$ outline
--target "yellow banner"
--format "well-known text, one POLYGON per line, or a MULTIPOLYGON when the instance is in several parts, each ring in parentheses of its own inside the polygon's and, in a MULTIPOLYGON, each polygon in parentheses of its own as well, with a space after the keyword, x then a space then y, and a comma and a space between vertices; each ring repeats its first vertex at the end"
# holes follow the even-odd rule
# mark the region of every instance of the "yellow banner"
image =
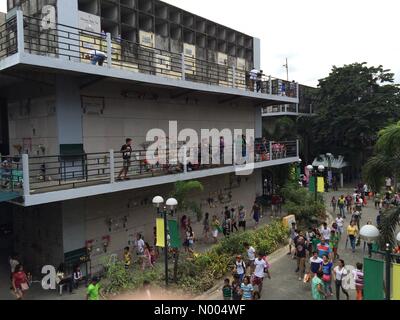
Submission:
POLYGON ((317 184, 317 191, 320 193, 324 193, 325 190, 324 185, 324 177, 318 177, 317 184))
POLYGON ((156 246, 159 247, 165 247, 165 243, 164 224, 164 219, 162 218, 158 218, 156 221, 156 233, 157 241, 156 246))
POLYGON ((392 300, 400 300, 400 264, 392 264, 392 300))

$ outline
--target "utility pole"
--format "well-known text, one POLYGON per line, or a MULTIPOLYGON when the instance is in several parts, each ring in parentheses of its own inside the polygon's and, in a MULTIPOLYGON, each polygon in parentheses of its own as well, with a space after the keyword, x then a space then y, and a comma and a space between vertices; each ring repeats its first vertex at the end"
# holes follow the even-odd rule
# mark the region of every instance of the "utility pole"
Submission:
POLYGON ((289 80, 289 71, 288 58, 286 58, 286 64, 282 66, 286 68, 287 80, 288 82, 289 80))

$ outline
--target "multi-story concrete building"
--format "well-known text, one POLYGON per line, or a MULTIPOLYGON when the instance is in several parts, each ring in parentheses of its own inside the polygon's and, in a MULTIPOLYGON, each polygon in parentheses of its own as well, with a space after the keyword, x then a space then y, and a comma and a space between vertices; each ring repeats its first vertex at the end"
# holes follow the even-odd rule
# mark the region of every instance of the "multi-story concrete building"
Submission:
MULTIPOLYGON (((43 264, 76 263, 89 247, 92 271, 100 268, 101 258, 112 253, 120 254, 125 246, 132 245, 136 233, 141 233, 152 244, 156 213, 150 202, 154 195, 170 195, 175 181, 198 179, 204 184, 204 191, 190 195, 200 204, 203 212, 219 215, 223 206, 243 204, 249 211, 256 196, 262 193, 262 169, 298 161, 298 145, 297 141, 269 142, 260 150, 257 140, 262 134, 262 105, 298 104, 298 85, 270 77, 263 80, 261 92, 255 92, 248 75, 252 68, 260 69, 260 40, 157 0, 37 0, 23 1, 9 0, 6 22, 0 25, 0 145, 2 157, 1 217, 12 225, 13 233, 9 249, 18 252, 29 269, 38 272, 43 264), (180 158, 178 165, 157 163, 151 166, 146 153, 146 136, 150 129, 158 128, 168 132, 171 120, 177 122, 178 132, 188 127, 200 135, 201 129, 254 129, 256 141, 248 141, 249 149, 255 160, 253 174, 237 176, 238 167, 235 162, 222 165, 194 165, 186 161, 187 154, 180 158), (134 149, 128 180, 118 181, 117 177, 123 162, 120 147, 128 136, 133 139, 134 149), (103 57, 103 63, 96 64, 95 57, 103 57), (288 90, 282 90, 283 83, 288 90)), ((226 142, 225 149, 235 150, 234 145, 226 142)), ((163 151, 169 160, 170 153, 168 149, 163 151)))

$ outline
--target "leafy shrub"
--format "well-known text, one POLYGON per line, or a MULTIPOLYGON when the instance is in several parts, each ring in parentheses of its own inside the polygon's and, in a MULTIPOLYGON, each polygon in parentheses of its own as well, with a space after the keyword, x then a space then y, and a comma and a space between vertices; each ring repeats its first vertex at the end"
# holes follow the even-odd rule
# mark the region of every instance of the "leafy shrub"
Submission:
POLYGON ((296 183, 290 183, 281 189, 282 194, 285 200, 284 207, 290 214, 294 214, 299 223, 304 224, 307 228, 317 223, 326 219, 326 211, 323 199, 319 196, 316 202, 315 199, 315 195, 307 190, 306 188, 301 187, 296 183))
MULTIPOLYGON (((183 289, 192 292, 200 293, 211 289, 214 285, 216 280, 222 279, 233 268, 236 255, 245 253, 244 243, 248 242, 258 250, 268 255, 279 248, 280 244, 284 242, 288 235, 288 229, 283 226, 282 222, 275 220, 269 225, 261 227, 255 230, 232 234, 229 238, 224 238, 207 252, 200 254, 196 254, 192 257, 182 253, 178 267, 178 286, 183 289)), ((123 262, 117 262, 113 264, 105 264, 106 276, 102 283, 106 293, 118 293, 124 290, 131 290, 136 289, 142 286, 145 280, 161 285, 164 280, 163 265, 144 271, 132 269, 126 270, 123 262)))

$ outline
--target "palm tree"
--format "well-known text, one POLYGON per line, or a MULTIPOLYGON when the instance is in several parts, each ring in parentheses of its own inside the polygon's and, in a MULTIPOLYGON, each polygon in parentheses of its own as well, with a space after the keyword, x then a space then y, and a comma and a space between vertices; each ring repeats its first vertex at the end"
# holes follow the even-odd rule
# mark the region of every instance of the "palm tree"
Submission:
MULTIPOLYGON (((375 155, 369 159, 363 169, 363 176, 374 192, 379 192, 383 185, 385 176, 393 176, 395 191, 397 190, 397 183, 400 172, 400 121, 381 130, 378 135, 378 140, 375 147, 375 155)), ((394 208, 384 212, 381 218, 380 235, 380 245, 383 249, 386 243, 389 243, 392 247, 395 243, 395 232, 397 227, 400 223, 400 208, 394 208)))

